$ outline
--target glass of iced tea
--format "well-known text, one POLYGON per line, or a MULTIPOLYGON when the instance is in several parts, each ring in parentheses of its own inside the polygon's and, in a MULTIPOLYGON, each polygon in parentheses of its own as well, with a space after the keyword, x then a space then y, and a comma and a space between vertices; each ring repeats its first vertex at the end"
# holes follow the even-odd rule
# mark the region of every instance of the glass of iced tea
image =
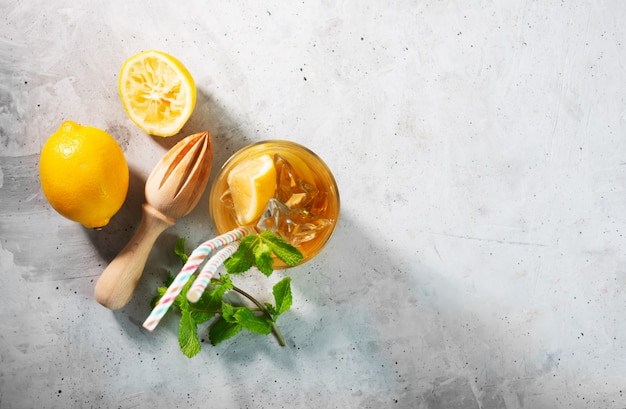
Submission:
MULTIPOLYGON (((340 211, 340 199, 335 179, 330 170, 320 157, 304 146, 287 140, 269 140, 256 143, 243 148, 230 157, 222 167, 211 188, 209 202, 209 209, 217 234, 222 234, 242 225, 251 225, 259 231, 270 230, 298 248, 304 256, 302 262, 308 261, 320 252, 331 236, 337 223, 340 211)), ((282 269, 287 266, 275 257, 274 269, 282 269)))

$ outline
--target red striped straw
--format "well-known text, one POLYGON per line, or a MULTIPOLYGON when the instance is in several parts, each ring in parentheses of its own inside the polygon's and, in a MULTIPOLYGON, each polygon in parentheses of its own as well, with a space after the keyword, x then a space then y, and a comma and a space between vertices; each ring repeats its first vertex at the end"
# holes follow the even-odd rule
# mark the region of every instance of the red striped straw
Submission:
POLYGON ((240 243, 238 241, 230 244, 221 249, 212 257, 209 260, 205 265, 194 281, 191 287, 187 293, 187 299, 193 303, 197 302, 209 284, 212 277, 220 266, 238 249, 240 243))
POLYGON ((245 225, 205 242, 199 246, 192 252, 187 261, 172 283, 157 303, 143 324, 143 327, 150 331, 154 330, 190 278, 210 253, 223 246, 240 240, 243 236, 254 233, 254 229, 245 225))

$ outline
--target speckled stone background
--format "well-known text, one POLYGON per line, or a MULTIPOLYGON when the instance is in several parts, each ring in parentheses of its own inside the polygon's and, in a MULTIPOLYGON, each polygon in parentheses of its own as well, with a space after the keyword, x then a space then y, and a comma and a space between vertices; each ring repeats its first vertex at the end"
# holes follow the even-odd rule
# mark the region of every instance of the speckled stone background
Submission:
MULTIPOLYGON (((626 408, 626 65, 626 3, 620 0, 488 1, 300 1, 296 2, 30 1, 1 0, 0 27, 0 408, 412 408, 449 409, 626 408), (215 152, 213 174, 236 149, 261 139, 284 138, 303 143, 322 156, 335 173, 342 197, 342 219, 328 247, 312 262, 274 275, 274 281, 288 273, 293 279, 294 307, 278 321, 289 345, 281 349, 273 338, 244 333, 214 348, 206 342, 200 355, 188 360, 178 350, 175 317, 166 318, 153 334, 141 329, 151 298, 167 272, 179 265, 170 248, 180 235, 194 245, 213 236, 205 194, 195 211, 159 237, 132 302, 114 313, 93 301, 96 278, 132 235, 139 221, 145 179, 162 154, 183 136, 207 129, 213 133, 215 152), (46 202, 39 185, 38 156, 44 142, 65 118, 107 130, 120 142, 131 168, 131 191, 123 208, 105 230, 90 231, 57 215, 46 202), (179 136, 164 140, 143 134, 125 115, 117 93, 118 72, 126 57, 153 47, 171 53, 187 66, 198 83, 197 109, 179 136)), ((240 279, 243 287, 263 291, 268 281, 255 276, 240 279)))

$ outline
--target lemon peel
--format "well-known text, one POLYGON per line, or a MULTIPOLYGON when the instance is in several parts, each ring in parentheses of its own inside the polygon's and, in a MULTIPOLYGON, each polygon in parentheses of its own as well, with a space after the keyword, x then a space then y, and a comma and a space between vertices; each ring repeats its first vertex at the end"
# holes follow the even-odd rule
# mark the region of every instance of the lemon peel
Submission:
POLYGON ((227 181, 230 191, 239 225, 249 225, 255 221, 260 217, 270 198, 274 196, 277 186, 277 172, 272 158, 269 154, 265 154, 242 162, 232 169, 227 178, 227 181))
POLYGON ((63 122, 59 129, 49 137, 42 149, 39 166, 40 180, 44 195, 54 209, 66 218, 80 223, 89 228, 101 228, 108 224, 111 218, 123 205, 128 191, 129 181, 129 169, 124 154, 115 139, 103 130, 88 126, 82 126, 70 120, 63 122))

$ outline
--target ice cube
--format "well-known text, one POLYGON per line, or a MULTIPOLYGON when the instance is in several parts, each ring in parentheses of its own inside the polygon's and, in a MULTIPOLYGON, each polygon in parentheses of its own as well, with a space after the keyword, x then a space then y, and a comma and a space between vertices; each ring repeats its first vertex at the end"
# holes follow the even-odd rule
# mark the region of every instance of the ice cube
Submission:
POLYGON ((237 220, 237 216, 236 211, 234 207, 234 204, 230 190, 231 189, 228 189, 220 196, 220 200, 230 215, 234 220, 237 220))
POLYGON ((274 154, 274 161, 277 172, 277 189, 275 197, 287 206, 292 209, 296 208, 310 211, 320 193, 316 187, 302 178, 296 171, 289 161, 284 158, 279 154, 274 154))
POLYGON ((269 230, 276 234, 295 246, 303 242, 309 241, 316 237, 317 233, 333 223, 329 220, 315 216, 302 209, 291 209, 284 203, 277 199, 273 198, 268 203, 257 225, 260 230, 269 230))

